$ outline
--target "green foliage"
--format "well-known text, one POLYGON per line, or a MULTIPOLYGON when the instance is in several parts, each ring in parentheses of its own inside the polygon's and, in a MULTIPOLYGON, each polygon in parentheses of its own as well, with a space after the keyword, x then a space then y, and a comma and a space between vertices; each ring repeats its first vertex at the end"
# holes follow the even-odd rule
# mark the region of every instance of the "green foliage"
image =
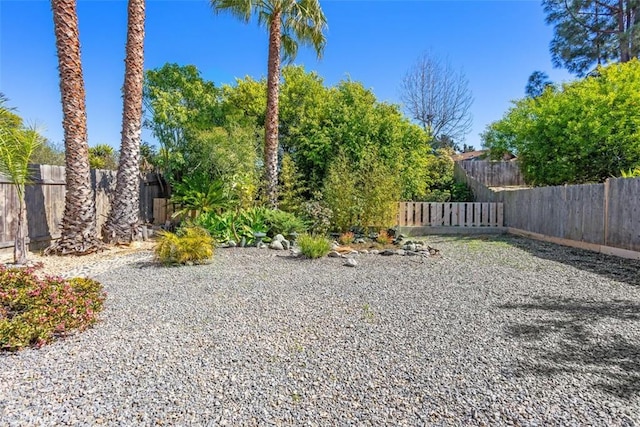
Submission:
POLYGON ((114 149, 110 145, 106 144, 100 144, 89 148, 89 161, 91 169, 99 169, 116 170, 118 163, 117 154, 114 149))
POLYGON ((308 232, 315 235, 325 235, 329 230, 331 226, 331 218, 333 217, 333 213, 320 198, 316 196, 313 200, 308 201, 303 204, 301 212, 302 218, 307 225, 308 232))
POLYGON ((508 151, 517 153, 522 172, 527 183, 535 185, 553 185, 601 182, 611 176, 619 176, 620 171, 636 168, 640 163, 640 61, 633 60, 628 63, 599 68, 597 74, 565 85, 562 90, 545 92, 536 99, 527 98, 517 101, 501 120, 491 124, 483 135, 484 145, 496 154, 508 151))
POLYGON ((180 208, 173 213, 173 217, 179 217, 187 215, 192 211, 204 213, 211 212, 219 212, 232 206, 234 201, 227 188, 220 180, 210 181, 203 175, 195 174, 174 185, 171 202, 177 204, 180 208))
POLYGON ((591 71, 596 64, 605 64, 617 61, 625 62, 640 55, 640 27, 637 23, 638 4, 636 0, 542 0, 547 23, 554 26, 554 36, 550 44, 550 50, 554 66, 566 68, 570 72, 583 77, 591 71))
POLYGON ((267 228, 267 232, 269 236, 274 236, 281 233, 284 236, 289 236, 292 232, 301 233, 305 232, 307 228, 305 222, 292 213, 279 210, 274 210, 270 209, 264 211, 265 217, 265 224, 267 228))
POLYGON ((277 234, 289 235, 293 232, 300 233, 306 231, 306 224, 293 214, 278 210, 273 210, 262 207, 254 208, 236 211, 232 210, 219 214, 211 212, 199 215, 195 220, 196 224, 208 230, 217 242, 224 243, 233 240, 238 243, 244 238, 248 244, 254 243, 254 233, 261 232, 273 237, 277 234))
POLYGON ((329 240, 322 236, 316 236, 304 234, 297 239, 297 245, 299 246, 301 254, 307 258, 316 259, 327 255, 331 249, 331 244, 329 240))
POLYGON ((397 176, 378 158, 376 149, 372 149, 369 153, 365 153, 359 163, 354 164, 349 161, 345 155, 340 155, 330 167, 325 181, 324 194, 326 204, 333 211, 332 225, 335 229, 344 232, 353 227, 367 228, 392 226, 395 221, 397 213, 397 205, 400 195, 400 184, 397 176))
POLYGON ((35 275, 31 269, 8 269, 0 264, 0 349, 13 351, 30 346, 41 346, 74 330, 83 330, 96 323, 98 314, 102 309, 105 295, 100 284, 92 279, 78 278, 66 280, 59 277, 49 277, 42 279, 35 275))
MULTIPOLYGON (((144 101, 149 115, 144 125, 151 130, 160 143, 160 150, 151 163, 159 168, 172 185, 179 183, 186 177, 195 174, 205 177, 209 180, 222 180, 242 206, 249 207, 254 200, 260 174, 258 167, 261 134, 254 121, 246 118, 241 109, 227 98, 240 98, 239 102, 248 98, 240 95, 245 87, 219 89, 211 82, 203 79, 196 67, 167 64, 160 68, 147 71, 145 77, 144 101)), ((250 92, 251 96, 259 96, 255 92, 250 92)))
POLYGON ((621 175, 619 175, 623 178, 636 178, 640 177, 640 166, 633 168, 626 171, 621 171, 621 175))
POLYGON ((188 226, 180 229, 175 234, 167 231, 162 231, 155 248, 155 257, 162 263, 166 265, 191 263, 196 264, 204 262, 212 257, 215 243, 208 231, 201 227, 188 226))
POLYGON ((64 146, 57 145, 48 140, 43 139, 42 143, 36 147, 29 161, 34 164, 39 164, 63 166, 65 165, 65 153, 64 146))
POLYGON ((279 194, 280 200, 278 205, 280 210, 287 212, 299 212, 304 201, 303 194, 305 190, 303 186, 304 181, 302 175, 297 170, 297 168, 291 157, 288 153, 285 153, 282 158, 280 176, 280 187, 279 194))

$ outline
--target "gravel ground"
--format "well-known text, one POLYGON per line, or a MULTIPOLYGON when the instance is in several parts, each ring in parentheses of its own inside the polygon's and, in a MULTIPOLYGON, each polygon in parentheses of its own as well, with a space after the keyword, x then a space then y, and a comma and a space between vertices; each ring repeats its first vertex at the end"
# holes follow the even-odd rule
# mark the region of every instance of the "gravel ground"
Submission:
POLYGON ((219 250, 210 265, 175 268, 159 267, 131 256, 134 263, 97 275, 109 294, 102 322, 90 330, 37 350, 0 355, 0 426, 10 425, 365 425, 412 425, 640 426, 640 263, 507 236, 483 239, 430 237, 428 243, 442 250, 441 258, 359 255, 356 268, 344 267, 342 259, 300 260, 272 250, 242 249, 219 250))

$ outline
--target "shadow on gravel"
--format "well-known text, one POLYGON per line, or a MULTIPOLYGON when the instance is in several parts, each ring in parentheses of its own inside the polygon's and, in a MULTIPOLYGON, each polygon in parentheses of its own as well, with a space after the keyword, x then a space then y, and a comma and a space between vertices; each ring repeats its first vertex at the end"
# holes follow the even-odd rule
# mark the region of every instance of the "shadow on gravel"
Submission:
POLYGON ((597 378, 594 387, 623 399, 634 399, 640 396, 640 340, 630 340, 610 328, 600 328, 602 333, 594 333, 594 326, 614 320, 617 328, 624 329, 624 322, 640 322, 640 304, 632 301, 618 300, 607 302, 594 302, 572 299, 537 299, 535 303, 523 304, 505 304, 498 308, 529 313, 530 323, 513 323, 505 327, 506 334, 511 338, 528 341, 528 357, 519 361, 516 368, 519 375, 530 374, 546 376, 569 373, 582 377, 587 376, 597 378), (550 342, 558 344, 552 349, 543 344, 550 342))
POLYGON ((518 237, 511 237, 506 240, 511 245, 527 252, 536 257, 569 265, 576 268, 603 276, 613 280, 626 283, 631 285, 640 286, 640 261, 622 258, 590 251, 574 248, 518 237))

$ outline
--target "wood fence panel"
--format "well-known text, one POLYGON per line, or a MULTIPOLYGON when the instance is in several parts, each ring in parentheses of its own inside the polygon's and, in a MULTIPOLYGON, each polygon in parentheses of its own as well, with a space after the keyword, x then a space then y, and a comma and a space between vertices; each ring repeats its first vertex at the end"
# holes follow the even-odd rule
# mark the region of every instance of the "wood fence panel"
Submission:
POLYGON ((609 180, 609 208, 607 214, 607 233, 606 240, 608 246, 620 247, 636 251, 640 251, 640 178, 628 179, 630 178, 618 178, 609 180))
POLYGON ((481 183, 488 187, 523 186, 525 183, 523 178, 517 161, 489 161, 468 160, 458 162, 468 175, 472 177, 481 183))

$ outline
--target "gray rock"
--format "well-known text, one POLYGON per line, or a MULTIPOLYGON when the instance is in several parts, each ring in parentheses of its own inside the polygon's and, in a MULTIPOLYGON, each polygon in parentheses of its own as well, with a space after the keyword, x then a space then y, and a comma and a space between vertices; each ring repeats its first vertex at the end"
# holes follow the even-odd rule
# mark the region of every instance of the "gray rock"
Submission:
POLYGON ((405 251, 405 256, 417 256, 421 254, 415 251, 405 251))
POLYGON ((378 255, 380 252, 379 250, 373 249, 375 250, 371 250, 370 253, 374 255, 378 255))
POLYGON ((290 246, 291 246, 289 241, 285 239, 284 239, 279 243, 281 243, 284 249, 285 250, 289 250, 290 246))
POLYGON ((395 254, 400 256, 404 256, 406 253, 406 251, 402 249, 399 249, 395 251, 395 254))
POLYGON ((331 251, 330 253, 329 251, 328 257, 335 258, 342 258, 342 256, 339 252, 335 251, 331 251))
POLYGON ((338 243, 334 241, 331 245, 331 250, 336 250, 339 246, 339 244, 338 243))
POLYGON ((369 254, 369 251, 365 249, 364 249, 360 251, 360 254, 369 254))
POLYGON ((282 234, 278 234, 273 238, 273 242, 280 242, 286 239, 284 237, 282 234))
POLYGON ((236 247, 237 245, 237 243, 233 240, 229 240, 227 243, 228 247, 236 247))
POLYGON ((284 247, 281 241, 277 241, 273 240, 269 246, 271 249, 280 250, 284 250, 284 247))
POLYGON ((396 251, 394 250, 387 249, 380 252, 380 255, 385 256, 391 256, 396 254, 396 251))
POLYGON ((366 241, 362 238, 357 238, 359 239, 355 239, 354 242, 356 244, 364 244, 365 242, 366 241))
POLYGON ((357 263, 355 259, 351 258, 347 258, 344 265, 349 267, 353 267, 357 266, 357 263))
POLYGON ((409 251, 415 251, 416 249, 416 245, 413 243, 408 243, 403 246, 403 248, 404 250, 409 251))
POLYGON ((264 242, 260 242, 257 244, 257 248, 260 249, 264 249, 268 247, 264 242))

